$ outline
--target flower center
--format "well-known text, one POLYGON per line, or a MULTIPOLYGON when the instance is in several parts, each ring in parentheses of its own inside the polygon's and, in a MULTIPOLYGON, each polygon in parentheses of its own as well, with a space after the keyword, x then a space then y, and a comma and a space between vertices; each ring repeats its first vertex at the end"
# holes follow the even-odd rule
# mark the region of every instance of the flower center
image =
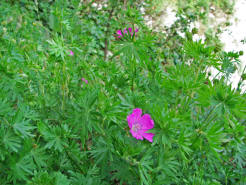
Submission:
POLYGON ((141 125, 137 122, 133 124, 132 129, 134 132, 138 132, 141 128, 141 125))

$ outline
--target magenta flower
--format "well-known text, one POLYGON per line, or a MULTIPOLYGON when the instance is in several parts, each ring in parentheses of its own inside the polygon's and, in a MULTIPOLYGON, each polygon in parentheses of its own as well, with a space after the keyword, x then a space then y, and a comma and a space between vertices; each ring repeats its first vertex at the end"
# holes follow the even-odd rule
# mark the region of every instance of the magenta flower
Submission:
MULTIPOLYGON (((127 31, 126 27, 123 32, 124 36, 125 34, 128 35, 128 32, 129 30, 129 32, 131 35, 132 37, 133 35, 133 31, 131 27, 129 27, 128 30, 128 31, 127 31)), ((117 38, 121 38, 123 36, 121 30, 117 30, 117 32, 116 32, 118 36, 117 37, 117 38)), ((135 29, 135 33, 139 32, 138 31, 138 29, 135 29)))
POLYGON ((80 79, 85 82, 87 84, 88 84, 88 80, 87 80, 83 78, 80 79))
MULTIPOLYGON (((84 81, 87 85, 88 84, 88 80, 87 80, 83 78, 81 78, 82 82, 84 81)), ((83 87, 83 84, 80 86, 83 87)))
POLYGON ((117 33, 118 34, 117 38, 121 38, 122 35, 121 30, 117 30, 116 34, 117 33))
MULTIPOLYGON (((128 34, 128 32, 126 28, 124 30, 124 34, 128 34)), ((130 28, 132 27, 128 28, 129 31, 132 35, 132 28, 130 28)))
POLYGON ((154 134, 152 133, 146 133, 146 132, 154 127, 154 122, 151 118, 149 114, 145 114, 142 116, 141 117, 142 111, 140 108, 137 108, 133 110, 132 114, 128 115, 127 118, 128 123, 130 130, 130 134, 131 132, 132 136, 139 140, 143 140, 143 138, 147 139, 149 142, 153 142, 153 138, 154 134))
POLYGON ((69 54, 70 56, 74 56, 74 52, 70 50, 69 49, 69 54))

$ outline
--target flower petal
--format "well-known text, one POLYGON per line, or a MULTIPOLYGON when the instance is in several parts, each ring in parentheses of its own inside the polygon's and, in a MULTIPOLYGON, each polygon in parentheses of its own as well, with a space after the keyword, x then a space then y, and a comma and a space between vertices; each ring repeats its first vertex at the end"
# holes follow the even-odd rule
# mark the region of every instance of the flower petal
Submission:
POLYGON ((73 51, 69 50, 69 55, 72 56, 74 55, 73 51))
POLYGON ((133 113, 132 113, 135 117, 140 118, 141 118, 142 110, 143 109, 137 108, 136 107, 133 111, 133 113))
POLYGON ((137 108, 133 110, 132 114, 128 115, 127 118, 128 124, 130 128, 132 128, 132 124, 135 124, 133 123, 138 122, 141 117, 142 111, 140 108, 137 108))
POLYGON ((124 29, 123 33, 126 34, 127 33, 127 29, 124 29))
POLYGON ((145 129, 148 130, 153 128, 154 126, 154 121, 152 120, 150 115, 149 114, 145 114, 139 119, 139 123, 141 126, 141 128, 145 130, 145 129))
POLYGON ((139 132, 135 132, 131 129, 130 128, 130 133, 131 133, 133 137, 139 140, 139 139, 142 140, 143 140, 143 136, 138 133, 139 132))
POLYGON ((122 35, 121 30, 117 30, 116 33, 118 34, 117 38, 121 38, 122 35))
POLYGON ((144 132, 143 137, 149 141, 149 142, 153 142, 153 136, 156 134, 150 133, 145 133, 144 132))
POLYGON ((121 30, 117 30, 117 34, 122 35, 121 30))

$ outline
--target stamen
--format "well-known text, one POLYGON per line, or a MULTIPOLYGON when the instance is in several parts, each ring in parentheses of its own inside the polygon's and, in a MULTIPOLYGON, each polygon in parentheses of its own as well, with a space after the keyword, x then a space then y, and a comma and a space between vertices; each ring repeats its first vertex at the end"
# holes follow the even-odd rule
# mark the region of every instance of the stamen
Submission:
POLYGON ((136 123, 133 124, 132 129, 134 132, 138 132, 141 128, 141 125, 140 124, 136 122, 136 123))

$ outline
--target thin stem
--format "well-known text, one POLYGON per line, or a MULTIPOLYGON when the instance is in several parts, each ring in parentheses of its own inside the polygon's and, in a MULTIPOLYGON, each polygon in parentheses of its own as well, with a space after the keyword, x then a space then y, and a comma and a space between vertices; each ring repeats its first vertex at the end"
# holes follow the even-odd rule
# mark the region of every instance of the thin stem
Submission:
POLYGON ((131 60, 131 64, 132 78, 132 93, 134 90, 134 78, 135 80, 136 67, 134 57, 132 61, 131 60))
POLYGON ((222 72, 219 71, 213 79, 213 80, 217 78, 216 77, 222 72))
POLYGON ((240 81, 242 81, 242 75, 244 74, 246 67, 246 65, 245 65, 241 75, 240 79, 238 83, 237 89, 239 89, 241 84, 240 81))
POLYGON ((105 41, 104 56, 104 60, 107 60, 108 54, 108 46, 109 42, 108 39, 109 35, 108 37, 110 30, 110 22, 112 18, 114 10, 114 6, 113 6, 109 13, 109 17, 108 22, 106 26, 105 41))
POLYGON ((62 106, 62 110, 64 110, 65 98, 65 96, 66 92, 65 94, 66 86, 65 88, 66 84, 66 80, 65 69, 65 63, 63 60, 63 69, 62 67, 63 71, 63 82, 62 87, 63 95, 62 106))

